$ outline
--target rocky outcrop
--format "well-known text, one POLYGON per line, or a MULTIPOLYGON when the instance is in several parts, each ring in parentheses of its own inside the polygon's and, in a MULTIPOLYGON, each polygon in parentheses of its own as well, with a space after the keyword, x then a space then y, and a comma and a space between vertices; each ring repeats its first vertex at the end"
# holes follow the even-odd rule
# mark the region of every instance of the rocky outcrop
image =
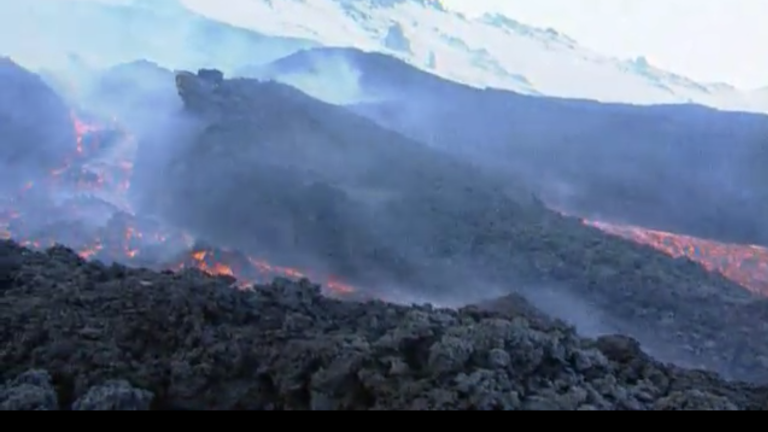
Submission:
POLYGON ((408 54, 412 54, 410 41, 404 33, 402 26, 396 22, 389 27, 383 41, 384 46, 392 50, 408 54))

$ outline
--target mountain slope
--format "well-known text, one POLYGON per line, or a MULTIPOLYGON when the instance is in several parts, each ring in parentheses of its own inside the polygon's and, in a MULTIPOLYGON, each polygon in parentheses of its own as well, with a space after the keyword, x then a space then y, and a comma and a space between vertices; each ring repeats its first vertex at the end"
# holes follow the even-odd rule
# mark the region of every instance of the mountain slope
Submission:
POLYGON ((768 117, 760 114, 724 112, 696 105, 638 106, 525 95, 499 90, 481 90, 436 77, 389 56, 340 48, 319 48, 299 52, 262 67, 250 68, 242 72, 264 78, 274 78, 302 88, 321 97, 337 91, 363 103, 354 104, 354 110, 410 137, 472 160, 487 167, 524 178, 549 203, 582 214, 727 241, 768 244, 768 226, 760 215, 767 211, 765 198, 768 194, 761 165, 768 136, 768 117), (351 77, 338 73, 343 70, 356 71, 351 77))
MULTIPOLYGON (((286 85, 243 79, 224 80, 216 71, 201 71, 197 74, 179 73, 175 83, 188 114, 201 122, 187 141, 167 143, 174 154, 169 165, 153 163, 154 178, 143 179, 152 187, 133 191, 157 194, 160 207, 141 213, 216 246, 230 246, 274 260, 338 275, 363 291, 395 298, 403 291, 435 301, 452 299, 454 304, 518 289, 540 300, 551 314, 569 317, 591 334, 608 330, 637 336, 660 358, 698 365, 749 379, 765 378, 765 330, 760 326, 765 304, 731 281, 692 262, 673 259, 657 250, 618 238, 551 211, 534 200, 512 200, 498 179, 462 160, 381 127, 343 107, 322 103, 286 85)), ((131 254, 137 251, 124 239, 134 225, 117 213, 113 223, 91 232, 41 220, 34 232, 69 243, 96 238, 97 245, 131 254), (119 238, 102 245, 100 239, 119 238)), ((139 81, 169 79, 168 86, 174 87, 173 75, 144 62, 116 68, 103 83, 123 82, 134 75, 139 81)), ((145 103, 130 103, 158 115, 153 93, 145 103)), ((134 177, 150 171, 136 155, 134 177)), ((140 262, 163 255, 150 249, 139 253, 140 262)), ((158 150, 152 143, 140 140, 137 152, 158 150)), ((48 200, 34 200, 21 210, 29 212, 48 200)), ((57 190, 36 189, 45 198, 57 190)), ((125 273, 117 267, 110 267, 117 277, 125 273)), ((35 223, 24 217, 21 228, 35 223)), ((136 82, 133 88, 156 88, 136 82)), ((111 84, 101 88, 111 95, 111 84)))
POLYGON ((621 60, 605 56, 580 46, 573 40, 551 29, 538 29, 499 15, 487 15, 473 20, 445 10, 436 1, 422 0, 383 1, 379 0, 286 0, 278 2, 263 0, 233 0, 224 8, 206 0, 181 0, 190 8, 209 17, 268 34, 311 39, 327 46, 353 47, 394 55, 418 67, 446 78, 480 87, 493 87, 526 93, 644 104, 693 102, 725 109, 756 111, 768 111, 768 98, 757 92, 740 91, 726 84, 703 84, 656 68, 645 59, 621 60))
POLYGON ((49 88, 44 85, 42 79, 26 70, 7 58, 0 57, 0 138, 0 191, 6 192, 6 188, 17 188, 41 174, 54 169, 67 154, 70 145, 75 139, 69 111, 63 100, 49 88))
MULTIPOLYGON (((756 358, 764 348, 761 344, 749 344, 751 354, 743 356, 743 343, 728 329, 746 324, 755 317, 737 312, 755 298, 741 287, 687 260, 676 260, 650 248, 617 238, 544 208, 537 200, 512 199, 499 178, 462 160, 381 127, 344 108, 323 103, 285 85, 246 79, 224 79, 215 71, 177 74, 177 85, 186 109, 206 125, 169 166, 159 169, 153 192, 164 198, 157 212, 165 221, 215 245, 227 246, 274 261, 289 261, 300 267, 317 268, 383 295, 404 292, 441 301, 469 301, 468 297, 487 297, 514 284, 530 295, 546 296, 547 290, 573 300, 553 313, 572 313, 579 302, 599 316, 592 321, 649 342, 661 357, 699 364, 739 376, 753 376, 758 365, 740 359, 756 358), (695 357, 678 349, 693 332, 712 342, 718 351, 695 357), (674 315, 674 322, 662 319, 674 315)), ((762 335, 750 334, 749 339, 761 340, 762 335)))

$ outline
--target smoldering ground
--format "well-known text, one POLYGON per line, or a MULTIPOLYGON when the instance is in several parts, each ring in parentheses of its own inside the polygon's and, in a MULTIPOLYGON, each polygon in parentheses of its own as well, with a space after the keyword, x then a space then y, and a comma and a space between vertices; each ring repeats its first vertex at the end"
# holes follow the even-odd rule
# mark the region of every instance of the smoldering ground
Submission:
POLYGON ((716 321, 717 311, 750 298, 743 289, 685 260, 677 261, 652 250, 599 232, 549 210, 529 197, 509 196, 506 184, 467 163, 386 130, 339 107, 325 104, 281 84, 216 78, 212 87, 207 75, 183 74, 180 83, 182 97, 190 109, 213 122, 175 165, 171 197, 193 197, 172 205, 177 223, 243 249, 258 248, 328 268, 333 273, 347 275, 360 285, 383 289, 382 297, 403 300, 428 299, 439 304, 455 304, 515 290, 528 294, 540 308, 561 317, 590 334, 608 332, 620 326, 626 333, 642 335, 643 341, 666 359, 698 364, 698 357, 680 348, 678 337, 687 338, 686 332, 672 334, 667 326, 684 328, 689 319, 699 320, 704 309, 716 321), (231 148, 240 149, 237 161, 226 150, 231 148), (702 286, 715 284, 716 296, 702 286), (653 324, 648 317, 667 317, 653 324))
MULTIPOLYGON (((500 286, 531 290, 531 299, 539 295, 538 306, 568 320, 586 332, 609 332, 616 328, 639 337, 665 359, 700 365, 700 354, 693 354, 671 335, 669 325, 676 328, 710 307, 715 320, 719 308, 749 300, 743 289, 687 261, 674 260, 643 247, 606 236, 547 210, 534 198, 482 169, 482 164, 458 163, 454 153, 438 150, 366 122, 344 110, 311 99, 284 86, 235 80, 212 92, 190 93, 186 98, 216 103, 218 127, 198 142, 187 178, 199 184, 178 195, 213 197, 213 186, 220 194, 201 208, 228 208, 229 216, 203 211, 183 212, 201 219, 187 222, 208 230, 214 219, 222 223, 213 238, 262 238, 267 249, 308 252, 334 271, 383 287, 411 288, 421 296, 440 302, 455 302, 468 292, 476 299, 500 286), (225 172, 232 173, 233 163, 214 150, 228 146, 252 149, 250 168, 259 166, 258 172, 238 172, 239 177, 260 190, 261 202, 243 203, 244 191, 221 185, 225 172), (306 143, 309 152, 325 151, 305 161, 299 152, 290 157, 272 157, 295 148, 275 143, 306 143), (274 214, 254 222, 245 217, 270 206, 274 214), (230 100, 232 94, 250 94, 252 99, 230 100), (562 294, 542 296, 543 287, 562 294), (375 162, 388 161, 386 173, 375 162), (649 325, 649 316, 661 320, 649 325), (291 134, 274 131, 283 128, 291 134)), ((727 337, 728 331, 707 331, 708 337, 727 337)), ((691 328, 686 328, 680 337, 687 339, 691 328)))
MULTIPOLYGON (((482 123, 488 135, 500 125, 447 116, 447 123, 437 123, 431 111, 412 111, 432 119, 421 130, 409 122, 407 131, 395 120, 387 125, 369 111, 323 103, 294 88, 276 83, 235 80, 222 82, 188 73, 180 84, 177 73, 147 62, 113 68, 82 68, 76 71, 78 88, 68 94, 69 102, 108 117, 115 116, 137 139, 138 147, 131 186, 132 202, 142 212, 211 243, 257 253, 339 275, 401 301, 413 300, 455 304, 493 296, 512 290, 528 291, 541 308, 566 319, 589 334, 612 331, 602 313, 643 335, 646 342, 657 336, 666 346, 722 346, 731 343, 727 329, 743 324, 721 310, 731 310, 745 298, 740 287, 691 263, 673 260, 656 251, 604 234, 546 209, 529 191, 509 185, 509 178, 488 172, 483 160, 456 155, 455 148, 474 149, 475 156, 494 142, 477 130, 482 123), (705 285, 718 295, 700 294, 705 285)), ((334 96, 334 84, 346 99, 391 99, 397 87, 371 84, 371 78, 354 63, 337 67, 350 82, 322 74, 323 62, 309 79, 293 80, 294 85, 310 82, 309 92, 320 83, 334 96)), ((753 377, 754 366, 731 366, 733 349, 704 348, 686 357, 707 358, 705 366, 753 377)), ((447 95, 452 86, 412 72, 410 99, 426 107, 429 94, 447 95)), ((208 64, 190 57, 183 60, 194 64, 193 71, 208 64)), ((195 48, 180 44, 174 59, 195 48)), ((455 105, 466 108, 478 106, 462 98, 455 105)), ((543 132, 551 123, 539 121, 535 133, 543 132)), ((290 83, 294 73, 286 78, 277 73, 274 78, 290 83)), ((584 169, 584 158, 572 162, 584 169)), ((160 61, 160 66, 179 67, 160 61)))

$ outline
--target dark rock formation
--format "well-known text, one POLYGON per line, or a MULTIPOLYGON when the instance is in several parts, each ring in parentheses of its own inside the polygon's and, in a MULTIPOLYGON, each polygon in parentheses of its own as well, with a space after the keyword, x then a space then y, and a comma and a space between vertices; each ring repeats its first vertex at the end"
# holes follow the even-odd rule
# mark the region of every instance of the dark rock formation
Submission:
POLYGON ((388 48, 394 51, 398 51, 406 53, 412 53, 411 48, 410 41, 404 33, 401 25, 396 23, 390 26, 384 38, 384 45, 388 48))
POLYGON ((72 409, 78 411, 140 411, 149 410, 154 396, 151 392, 134 388, 127 382, 123 380, 107 381, 104 385, 95 386, 89 389, 86 394, 73 403, 72 409))
POLYGON ((4 409, 236 409, 259 410, 292 409, 509 409, 618 410, 671 409, 763 409, 766 405, 766 389, 745 384, 724 382, 717 375, 660 364, 643 353, 635 340, 613 335, 593 341, 579 338, 569 326, 541 315, 519 297, 508 297, 494 313, 486 306, 452 310, 421 306, 399 306, 376 301, 365 303, 347 302, 321 297, 319 288, 306 281, 279 280, 247 292, 230 288, 231 279, 210 277, 199 272, 165 273, 85 262, 61 246, 38 254, 8 242, 1 242, 0 249, 4 262, 0 302, 0 378, 7 383, 0 390, 0 406, 4 409))
POLYGON ((57 395, 52 383, 50 375, 46 371, 36 370, 30 370, 7 382, 0 389, 0 410, 6 411, 13 410, 40 410, 45 411, 58 409, 58 404, 57 395))

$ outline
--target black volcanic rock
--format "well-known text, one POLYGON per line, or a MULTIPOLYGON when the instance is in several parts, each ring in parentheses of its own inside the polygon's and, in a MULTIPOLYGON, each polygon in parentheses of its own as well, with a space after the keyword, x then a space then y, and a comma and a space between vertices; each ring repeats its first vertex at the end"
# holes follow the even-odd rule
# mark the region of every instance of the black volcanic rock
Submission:
POLYGON ((401 306, 379 302, 347 302, 321 297, 319 287, 305 280, 297 282, 279 279, 250 291, 235 291, 227 278, 209 277, 200 272, 164 273, 84 262, 72 251, 59 247, 35 253, 8 242, 0 242, 0 253, 20 260, 0 298, 0 384, 0 409, 161 410, 366 410, 370 409, 467 410, 753 410, 766 408, 768 389, 741 383, 729 383, 712 374, 664 365, 644 354, 633 339, 611 335, 596 340, 580 339, 571 328, 538 312, 519 297, 511 296, 498 303, 453 310, 421 306, 401 306))
POLYGON ((358 100, 367 101, 354 107, 354 111, 402 134, 480 163, 490 170, 525 178, 545 201, 576 214, 591 215, 659 229, 730 242, 768 245, 768 225, 762 215, 768 212, 768 187, 763 174, 768 130, 768 115, 725 111, 694 105, 665 105, 645 106, 525 95, 503 90, 474 88, 434 76, 394 57, 347 48, 315 48, 301 51, 269 64, 243 69, 245 75, 290 81, 292 76, 308 76, 318 83, 339 81, 338 70, 353 70, 358 100))
MULTIPOLYGON (((154 194, 157 216, 196 237, 216 245, 339 276, 384 297, 395 292, 439 302, 469 302, 514 291, 521 292, 549 314, 560 316, 581 328, 583 315, 600 322, 589 333, 619 332, 635 337, 658 358, 718 371, 740 379, 760 381, 768 379, 765 308, 741 287, 688 261, 675 260, 659 252, 608 235, 544 208, 523 186, 512 185, 459 158, 397 134, 344 108, 320 102, 287 85, 244 79, 210 79, 203 73, 178 73, 176 83, 187 115, 198 125, 191 140, 171 140, 167 134, 175 124, 163 122, 157 145, 167 150, 170 164, 147 152, 155 177, 143 178, 146 192, 154 194)), ((19 276, 18 253, 0 254, 0 281, 7 291, 19 276)), ((144 403, 146 394, 103 380, 93 383, 116 391, 111 404, 144 403)), ((156 393, 131 381, 130 385, 156 393)))
POLYGON ((166 199, 163 214, 179 225, 212 242, 322 268, 374 288, 399 287, 406 292, 438 301, 477 299, 515 290, 540 300, 542 307, 579 325, 590 319, 589 333, 615 331, 635 336, 663 359, 723 372, 743 379, 768 380, 768 346, 761 312, 744 313, 744 305, 758 300, 739 285, 688 260, 672 258, 656 250, 611 236, 547 209, 520 185, 512 185, 462 159, 385 129, 345 109, 315 100, 294 88, 278 83, 244 79, 226 79, 216 85, 194 73, 178 73, 176 85, 187 110, 207 125, 166 170, 167 180, 158 183, 158 192, 166 199))
POLYGON ((32 180, 52 169, 58 168, 63 161, 76 150, 76 136, 70 111, 64 102, 40 77, 25 69, 8 58, 0 58, 0 156, 1 172, 0 177, 5 186, 18 186, 20 182, 32 180))
MULTIPOLYGON (((392 223, 375 224, 377 212, 403 199, 403 193, 414 187, 442 202, 443 209, 490 200, 494 191, 503 187, 474 167, 387 130, 342 108, 320 102, 293 88, 279 83, 234 78, 217 84, 192 73, 182 72, 177 75, 177 87, 187 110, 208 122, 208 126, 177 160, 169 180, 177 189, 168 196, 193 196, 199 202, 194 211, 184 210, 185 221, 217 238, 227 238, 226 242, 257 237, 269 245, 269 249, 322 250, 321 255, 343 255, 353 259, 361 258, 349 241, 370 245, 370 254, 376 248, 379 259, 386 258, 397 247, 401 254, 417 253, 404 245, 400 237, 388 232, 392 223), (306 244, 319 235, 335 238, 336 246, 306 244), (215 209, 230 208, 226 215, 215 209), (227 234, 236 225, 239 231, 227 234)), ((510 200, 508 206, 524 212, 523 208, 510 200)), ((404 202, 396 205, 407 213, 409 204, 404 202)), ((412 248, 422 248, 417 241, 412 248)), ((403 222, 410 216, 402 214, 403 222)))

